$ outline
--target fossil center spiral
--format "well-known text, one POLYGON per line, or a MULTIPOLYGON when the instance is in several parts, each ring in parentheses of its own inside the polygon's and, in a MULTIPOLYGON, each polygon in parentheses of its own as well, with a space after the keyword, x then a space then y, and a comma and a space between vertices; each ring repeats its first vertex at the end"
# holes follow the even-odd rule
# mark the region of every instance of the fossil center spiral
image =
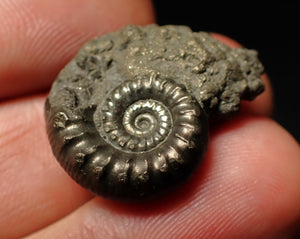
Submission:
POLYGON ((102 138, 116 148, 126 152, 144 152, 154 149, 166 140, 172 131, 173 125, 173 121, 171 112, 169 108, 169 104, 170 96, 164 91, 174 89, 178 87, 171 82, 155 80, 151 79, 129 81, 117 87, 111 92, 108 95, 101 106, 99 113, 100 119, 100 124, 99 131, 102 138))
POLYGON ((168 133, 171 126, 171 116, 167 108, 160 102, 156 101, 152 99, 148 99, 144 100, 140 100, 134 103, 127 108, 124 114, 123 120, 123 124, 127 132, 132 135, 145 139, 149 147, 153 144, 150 142, 156 143, 161 141, 165 138, 168 133))
POLYGON ((157 123, 157 122, 153 116, 152 118, 152 115, 148 113, 143 113, 145 114, 138 115, 135 120, 134 125, 135 126, 137 130, 143 130, 141 133, 140 131, 138 131, 135 133, 142 134, 154 131, 153 130, 153 129, 157 123), (144 131, 146 131, 147 132, 143 132, 144 131))

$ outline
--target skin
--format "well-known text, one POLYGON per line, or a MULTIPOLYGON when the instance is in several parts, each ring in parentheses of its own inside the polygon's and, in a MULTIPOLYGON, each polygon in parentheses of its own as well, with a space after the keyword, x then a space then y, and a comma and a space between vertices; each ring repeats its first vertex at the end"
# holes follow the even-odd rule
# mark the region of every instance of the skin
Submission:
MULTIPOLYGON (((43 107, 46 94, 57 73, 74 55, 84 42, 95 36, 118 29, 130 23, 143 24, 154 22, 153 10, 149 0, 84 0, 1 0, 0 5, 0 100, 0 238, 17 238, 27 236, 31 238, 176 238, 291 238, 299 233, 300 215, 300 146, 290 134, 270 118, 272 110, 272 91, 269 80, 263 75, 267 90, 253 102, 243 103, 241 113, 231 121, 216 125, 210 132, 210 144, 204 163, 190 181, 180 189, 155 201, 133 204, 115 202, 94 196, 76 184, 58 164, 52 154, 46 135, 43 114, 43 107)), ((233 47, 239 46, 235 41, 217 34, 212 35, 233 47)))

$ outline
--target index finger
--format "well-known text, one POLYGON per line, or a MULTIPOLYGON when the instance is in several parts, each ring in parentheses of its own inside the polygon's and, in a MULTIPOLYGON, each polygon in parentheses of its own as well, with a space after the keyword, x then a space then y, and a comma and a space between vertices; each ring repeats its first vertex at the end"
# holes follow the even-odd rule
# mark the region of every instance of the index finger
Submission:
POLYGON ((0 20, 1 24, 0 33, 0 99, 10 98, 47 89, 59 71, 75 54, 80 46, 86 41, 98 35, 115 30, 127 24, 146 24, 154 21, 151 3, 150 1, 130 0, 115 0, 111 1, 99 0, 69 0, 65 1, 53 0, 46 0, 42 1, 36 0, 4 0, 0 2, 0 20))

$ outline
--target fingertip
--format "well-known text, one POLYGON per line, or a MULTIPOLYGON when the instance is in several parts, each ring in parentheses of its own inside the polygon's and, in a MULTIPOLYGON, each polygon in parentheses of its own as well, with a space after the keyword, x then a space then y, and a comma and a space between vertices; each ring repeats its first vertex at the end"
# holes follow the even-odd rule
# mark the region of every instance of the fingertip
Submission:
POLYGON ((94 199, 80 208, 69 217, 64 219, 40 232, 37 236, 50 235, 60 237, 65 233, 74 232, 77 236, 85 232, 89 234, 91 238, 103 237, 142 238, 244 238, 277 238, 277 236, 286 232, 300 216, 300 208, 299 204, 300 192, 299 186, 300 176, 299 147, 293 138, 277 124, 267 118, 259 117, 240 117, 221 126, 213 132, 207 157, 193 180, 172 195, 161 198, 157 205, 144 204, 144 207, 134 204, 130 206, 101 199, 94 199), (195 188, 192 193, 185 194, 185 188, 191 185, 195 188), (168 208, 168 204, 175 202, 173 206, 168 208))
POLYGON ((59 71, 75 54, 83 43, 94 37, 120 28, 128 24, 138 24, 143 25, 154 21, 153 9, 150 0, 117 0, 113 1, 97 0, 89 0, 85 1, 75 0, 62 1, 58 0, 47 0, 43 1, 35 0, 18 1, 18 0, 4 1, 0 1, 0 20, 4 27, 0 28, 0 47, 2 51, 0 57, 0 99, 10 98, 47 89, 59 71))
POLYGON ((243 47, 242 46, 240 43, 233 39, 229 37, 219 33, 214 32, 210 32, 210 35, 214 37, 216 39, 220 41, 233 48, 243 47))

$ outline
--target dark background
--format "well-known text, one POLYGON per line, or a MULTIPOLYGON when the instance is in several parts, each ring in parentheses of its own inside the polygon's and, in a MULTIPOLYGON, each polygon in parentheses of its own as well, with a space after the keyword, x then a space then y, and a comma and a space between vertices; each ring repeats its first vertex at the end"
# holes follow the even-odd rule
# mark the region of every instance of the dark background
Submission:
POLYGON ((160 0, 153 0, 157 18, 158 25, 170 24, 183 25, 188 25, 195 31, 208 31, 221 33, 230 37, 236 40, 246 47, 258 50, 260 59, 265 66, 265 70, 271 79, 275 97, 275 104, 274 119, 284 127, 300 142, 300 77, 300 5, 296 4, 284 4, 274 3, 265 5, 263 1, 259 2, 251 1, 241 1, 240 5, 232 5, 224 4, 220 5, 217 1, 211 1, 208 3, 201 3, 205 1, 191 0, 178 1, 160 0))

